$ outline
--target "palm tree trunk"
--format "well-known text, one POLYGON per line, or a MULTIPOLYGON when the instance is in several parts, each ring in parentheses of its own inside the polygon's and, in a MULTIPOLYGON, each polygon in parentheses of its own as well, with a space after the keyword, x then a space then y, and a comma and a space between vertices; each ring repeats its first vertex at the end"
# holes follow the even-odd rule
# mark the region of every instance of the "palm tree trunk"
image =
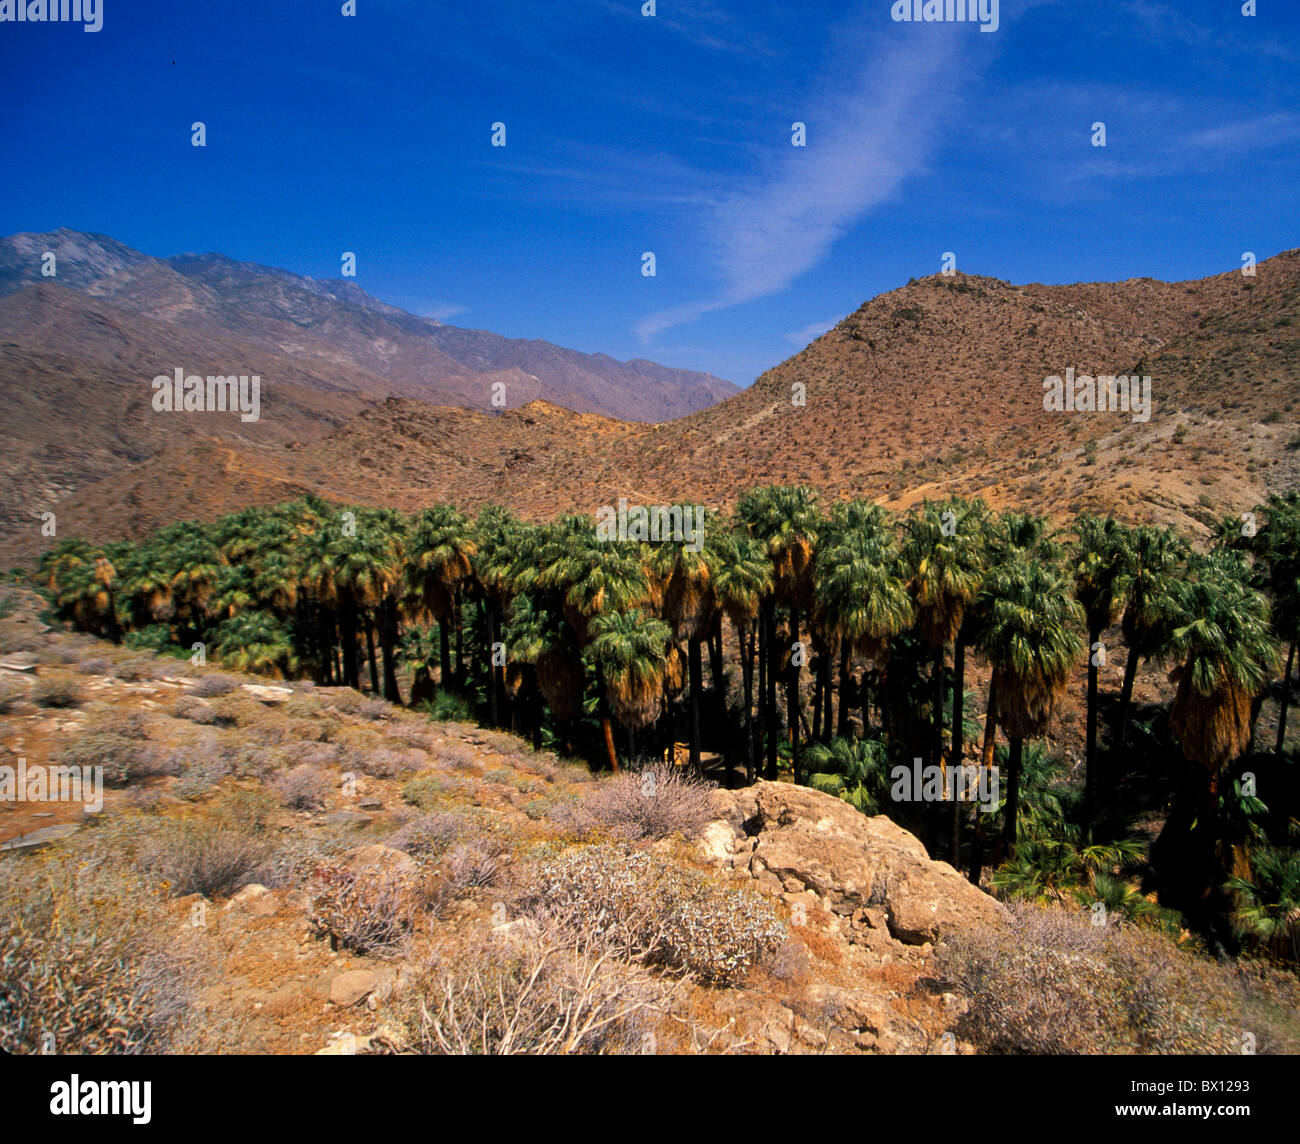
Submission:
POLYGON ((836 736, 843 738, 849 738, 851 727, 849 718, 850 706, 848 701, 850 689, 850 675, 851 645, 849 639, 841 637, 838 688, 838 710, 836 726, 836 736))
POLYGON ((868 670, 864 664, 862 677, 860 698, 862 716, 863 738, 869 737, 871 724, 870 719, 870 710, 871 692, 868 670))
POLYGON ((367 649, 369 671, 372 694, 378 696, 380 692, 375 645, 372 609, 364 609, 364 626, 367 649))
POLYGON ((616 773, 620 771, 614 740, 609 704, 603 677, 603 672, 598 668, 596 674, 596 681, 598 701, 598 709, 604 741, 611 770, 616 773))
POLYGON ((943 693, 944 645, 940 645, 936 652, 932 668, 932 684, 933 688, 932 705, 933 716, 932 728, 931 760, 934 765, 942 765, 943 693))
POLYGON ((396 674, 396 646, 398 635, 398 622, 396 601, 390 596, 386 596, 381 605, 381 647, 383 659, 384 697, 390 701, 400 705, 402 701, 396 674))
POLYGON ((702 686, 702 663, 701 638, 695 634, 688 641, 689 702, 690 714, 689 739, 690 743, 690 765, 694 774, 699 775, 701 770, 700 709, 702 686))
POLYGON ((1128 646, 1123 679, 1115 742, 1111 745, 1111 752, 1122 755, 1125 748, 1133 686, 1139 658, 1139 654, 1133 646, 1128 646))
POLYGON ((819 657, 814 675, 813 686, 812 725, 811 730, 812 740, 819 740, 821 736, 822 722, 823 688, 822 665, 819 657))
POLYGON ((452 685, 452 676, 450 642, 450 615, 438 621, 439 633, 440 676, 439 681, 440 688, 445 691, 450 689, 452 685))
POLYGON ((710 662, 710 669, 718 727, 725 726, 727 722, 726 701, 726 685, 722 651, 721 632, 721 618, 718 614, 714 620, 714 625, 708 636, 708 643, 710 662))
POLYGON ((342 645, 344 684, 354 689, 359 689, 359 660, 357 640, 357 610, 355 600, 350 589, 345 588, 340 591, 339 623, 340 639, 342 645))
POLYGON ((789 725, 789 735, 794 783, 798 785, 801 780, 799 727, 800 709, 799 683, 801 668, 794 662, 793 646, 799 642, 799 618, 797 605, 792 604, 790 609, 791 625, 791 658, 787 678, 787 714, 789 725))
POLYGON ((488 683, 490 722, 494 728, 500 726, 500 714, 498 684, 498 668, 496 664, 496 645, 497 639, 496 610, 494 605, 488 607, 486 616, 489 648, 489 679, 488 683))
POLYGON ((612 770, 617 773, 620 769, 618 763, 617 755, 614 742, 611 719, 608 711, 603 711, 601 717, 602 729, 609 762, 612 770))
POLYGON ((1018 821, 1020 776, 1023 746, 1023 740, 1017 736, 1011 736, 1009 742, 1008 776, 1003 841, 1004 857, 1011 855, 1015 848, 1018 821))
POLYGON ((762 687, 764 702, 764 723, 766 762, 766 778, 770 781, 775 781, 777 774, 776 686, 776 673, 773 668, 775 634, 774 627, 774 606, 770 600, 764 602, 763 645, 760 654, 760 670, 763 676, 762 687))
POLYGON ((954 643, 953 659, 954 667, 954 688, 952 712, 952 744, 950 756, 950 765, 954 770, 952 819, 950 844, 951 854, 950 863, 960 871, 960 843, 962 812, 961 801, 958 797, 963 774, 964 735, 963 731, 964 709, 964 672, 966 643, 959 630, 954 643))
POLYGON ((456 655, 456 685, 463 692, 466 680, 466 668, 464 656, 463 627, 463 611, 460 590, 458 587, 453 596, 456 655))
POLYGON ((970 865, 968 873, 968 878, 973 885, 979 887, 983 864, 984 841, 982 835, 977 827, 973 836, 971 846, 970 865))
POLYGON ((1282 690, 1280 704, 1278 731, 1275 750, 1279 760, 1282 757, 1286 738, 1286 730, 1290 693, 1290 681, 1293 663, 1296 651, 1297 637, 1293 634, 1289 647, 1285 670, 1282 681, 1282 690))
POLYGON ((821 742, 829 742, 832 730, 833 709, 832 702, 833 697, 832 672, 833 648, 829 640, 823 644, 821 659, 820 681, 822 696, 822 723, 819 737, 821 742))
POLYGON ((981 757, 981 764, 986 769, 993 767, 997 728, 996 704, 997 700, 997 681, 998 677, 996 671, 991 676, 987 702, 986 719, 981 757))
POLYGON ((749 786, 755 782, 756 774, 756 749, 752 706, 753 702, 753 659, 754 637, 752 630, 747 630, 747 625, 738 630, 742 668, 742 679, 744 694, 744 723, 746 747, 746 781, 749 786))
MULTIPOLYGON (((506 687, 506 668, 504 664, 493 664, 493 679, 497 694, 498 709, 502 712, 510 711, 513 722, 513 705, 508 695, 506 687)), ((504 612, 500 600, 494 599, 493 603, 494 629, 497 634, 495 638, 504 643, 504 634, 502 630, 504 617, 504 612)))
POLYGON ((1087 828, 1090 832, 1095 814, 1097 773, 1097 719, 1099 668, 1095 660, 1094 648, 1100 639, 1101 631, 1093 629, 1089 631, 1088 654, 1089 660, 1087 690, 1085 770, 1085 820, 1087 828))

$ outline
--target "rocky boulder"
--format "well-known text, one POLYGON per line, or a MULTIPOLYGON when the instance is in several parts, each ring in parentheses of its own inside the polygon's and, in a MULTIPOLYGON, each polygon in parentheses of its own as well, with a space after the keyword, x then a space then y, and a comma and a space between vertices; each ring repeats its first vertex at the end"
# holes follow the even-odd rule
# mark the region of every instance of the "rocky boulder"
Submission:
POLYGON ((882 915, 893 939, 913 946, 936 941, 944 930, 1006 921, 1006 908, 971 884, 947 863, 932 861, 920 841, 884 816, 867 817, 839 798, 788 783, 760 782, 746 790, 713 794, 718 818, 704 829, 699 849, 713 864, 748 872, 763 889, 776 895, 814 892, 828 910, 861 926, 882 915))

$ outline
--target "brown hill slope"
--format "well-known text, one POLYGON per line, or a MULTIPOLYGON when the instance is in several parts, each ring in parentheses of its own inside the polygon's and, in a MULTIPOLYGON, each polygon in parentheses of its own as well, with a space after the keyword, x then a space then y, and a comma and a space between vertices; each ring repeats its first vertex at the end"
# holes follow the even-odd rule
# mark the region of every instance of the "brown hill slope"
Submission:
POLYGON ((203 473, 193 449, 198 442, 215 439, 240 444, 303 442, 338 429, 366 404, 349 386, 349 376, 336 366, 291 359, 228 337, 213 337, 123 311, 49 282, 0 300, 0 388, 6 413, 0 427, 0 542, 22 553, 41 543, 39 514, 50 509, 61 513, 63 497, 85 485, 106 479, 112 488, 128 469, 171 447, 171 463, 152 496, 164 503, 166 486, 203 473), (261 419, 244 423, 236 413, 159 414, 152 407, 152 378, 180 367, 188 372, 261 375, 261 419))
MULTIPOLYGON (((314 488, 333 498, 412 509, 442 498, 471 509, 497 501, 535 520, 628 498, 633 504, 685 498, 725 509, 753 483, 808 481, 830 499, 861 493, 897 508, 951 492, 984 495, 995 504, 1061 515, 1087 507, 1194 528, 1252 507, 1268 492, 1300 483, 1300 453, 1295 448, 1300 376, 1300 251, 1261 263, 1254 281, 1235 273, 1190 283, 1164 284, 1145 279, 1112 284, 1018 287, 985 277, 928 278, 873 299, 794 357, 763 375, 753 388, 709 410, 659 425, 631 425, 538 402, 499 415, 396 399, 364 411, 335 432, 297 448, 239 447, 228 452, 225 471, 243 495, 264 503, 297 488, 314 488), (1048 412, 1043 405, 1043 378, 1070 368, 1083 372, 1152 375, 1150 420, 1134 421, 1128 412, 1048 412)), ((124 494, 146 501, 148 484, 168 479, 163 467, 85 489, 69 501, 70 519, 101 535, 124 494)), ((199 506, 215 513, 220 491, 208 481, 199 506)))

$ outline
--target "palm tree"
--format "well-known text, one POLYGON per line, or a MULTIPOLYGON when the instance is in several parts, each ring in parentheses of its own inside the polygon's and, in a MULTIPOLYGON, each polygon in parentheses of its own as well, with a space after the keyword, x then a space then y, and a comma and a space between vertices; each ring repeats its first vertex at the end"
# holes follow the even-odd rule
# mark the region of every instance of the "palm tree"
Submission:
POLYGON ((1010 854, 1017 838, 1020 774, 1024 739, 1043 735, 1065 689, 1069 671, 1084 647, 1077 630, 1084 621, 1083 609, 1073 598, 1069 585, 1055 566, 1035 561, 1015 561, 995 567, 984 580, 979 605, 982 616, 978 640, 981 651, 993 666, 997 692, 997 715, 1009 742, 1003 847, 1010 854))
MULTIPOLYGON (((955 678, 954 748, 960 750, 966 635, 962 629, 967 610, 978 593, 985 567, 984 523, 988 510, 982 501, 967 502, 961 497, 939 502, 928 501, 905 521, 904 563, 909 572, 910 587, 917 609, 916 627, 923 641, 933 649, 931 676, 931 734, 927 753, 933 763, 943 768, 944 661, 947 644, 954 644, 954 676, 959 666, 963 678, 955 678)), ((953 784, 954 800, 950 841, 951 861, 957 865, 961 814, 953 784)), ((927 817, 931 849, 935 848, 934 819, 927 817)), ((960 759, 954 753, 951 765, 960 766, 960 759)))
POLYGON ((889 802, 888 751, 883 740, 868 738, 837 738, 827 743, 812 744, 808 755, 809 765, 818 769, 809 775, 809 785, 815 789, 838 796, 866 815, 878 815, 889 802))
POLYGON ((690 727, 690 765, 697 774, 701 768, 701 745, 700 714, 702 698, 702 640, 707 636, 715 618, 716 600, 712 584, 711 566, 714 562, 711 545, 690 545, 678 540, 665 540, 652 547, 647 562, 654 597, 658 602, 658 611, 669 626, 674 640, 687 642, 688 652, 690 727))
POLYGON ((593 617, 590 628, 593 637, 587 649, 591 658, 599 665, 609 703, 617 719, 629 732, 629 758, 636 759, 636 731, 652 724, 659 716, 663 693, 663 677, 667 662, 666 650, 672 639, 672 632, 667 623, 655 618, 648 618, 637 609, 627 612, 604 612, 593 617))
POLYGON ((1207 556, 1194 558, 1189 576, 1172 584, 1174 607, 1168 640, 1159 650, 1160 657, 1177 664, 1170 677, 1177 689, 1170 715, 1171 728, 1180 740, 1184 756, 1205 768, 1209 779, 1208 792, 1217 796, 1219 779, 1225 767, 1249 748, 1252 700, 1261 690, 1279 661, 1276 642, 1270 629, 1270 608, 1266 597, 1247 583, 1248 569, 1242 555, 1221 549, 1207 556))
POLYGON ((1300 962, 1300 851, 1279 847, 1260 847, 1251 854, 1252 871, 1249 877, 1235 876, 1228 879, 1227 888, 1238 896, 1232 920, 1239 935, 1252 937, 1274 954, 1290 958, 1292 962, 1300 962))
MULTIPOLYGON (((771 594, 773 583, 772 569, 764 546, 754 538, 739 532, 726 532, 712 539, 712 588, 718 606, 725 611, 736 633, 743 680, 746 776, 746 783, 755 782, 758 754, 753 717, 753 696, 756 625, 763 600, 771 594)), ((727 764, 727 781, 730 786, 731 765, 729 752, 727 764)))
MULTIPOLYGON (((423 607, 438 622, 440 645, 440 684, 444 689, 452 686, 454 678, 451 663, 451 635, 454 630, 459 643, 461 628, 461 607, 463 590, 473 571, 472 562, 477 549, 468 518, 450 505, 437 504, 421 512, 413 523, 407 545, 409 586, 418 597, 423 607)), ((464 671, 458 647, 457 673, 464 671)))
POLYGON ((1075 595, 1084 610, 1088 631, 1088 667, 1085 768, 1085 812, 1090 821, 1095 812, 1096 795, 1098 679, 1101 636, 1118 618, 1124 605, 1127 585, 1125 579, 1127 530, 1113 518, 1086 514, 1077 518, 1075 525, 1077 540, 1071 554, 1071 560, 1075 595))
MULTIPOLYGON (((56 611, 83 630, 106 636, 116 642, 121 641, 121 627, 117 615, 116 587, 118 580, 117 569, 109 551, 91 545, 81 538, 70 538, 59 543, 43 555, 39 567, 39 577, 53 597, 56 611)), ((118 558, 124 564, 130 557, 124 551, 118 558)))
POLYGON ((936 765, 942 763, 943 701, 943 671, 946 646, 958 639, 965 613, 978 592, 983 573, 984 559, 982 525, 986 511, 982 501, 968 503, 959 497, 941 502, 926 501, 920 511, 906 518, 903 554, 917 611, 916 627, 923 640, 935 651, 932 672, 933 699, 931 709, 933 732, 929 753, 936 765))
POLYGON ((1300 493, 1292 492, 1285 495, 1270 494, 1266 505, 1256 506, 1256 512, 1264 517, 1264 524, 1255 536, 1252 546, 1266 572, 1264 583, 1272 598, 1276 630, 1288 646, 1280 698, 1279 719, 1275 750, 1280 760, 1285 744, 1292 672, 1300 629, 1300 493))
MULTIPOLYGON (((795 782, 800 781, 799 726, 800 661, 793 653, 799 641, 799 617, 811 607, 813 580, 812 572, 817 540, 824 521, 817 506, 817 492, 809 486, 769 486, 749 490, 737 503, 736 519, 749 535, 765 545, 773 571, 773 596, 766 604, 763 619, 769 656, 774 649, 774 605, 785 604, 789 614, 789 656, 781 658, 787 665, 787 714, 795 782)), ((775 703, 775 677, 768 663, 768 779, 776 778, 775 703)))
POLYGON ((296 672, 299 662, 283 625, 270 613, 262 611, 245 611, 223 620, 214 629, 213 652, 223 663, 238 671, 271 675, 276 678, 286 678, 296 672))
POLYGON ((1169 613, 1172 606, 1171 589, 1187 558, 1190 546, 1171 528, 1161 529, 1145 526, 1133 531, 1118 551, 1121 561, 1125 605, 1122 623, 1127 652, 1116 734, 1111 750, 1122 754, 1125 748, 1133 686, 1139 659, 1151 657, 1167 638, 1169 613))
MULTIPOLYGON (((880 663, 886 657, 890 640, 905 631, 914 622, 915 610, 905 579, 899 574, 899 548, 890 526, 887 510, 858 499, 834 505, 823 546, 817 553, 814 610, 840 644, 839 682, 840 702, 837 735, 845 738, 849 733, 847 694, 851 656, 856 652, 880 663)), ((868 733, 867 702, 863 700, 863 733, 868 733)))
MULTIPOLYGON (((591 517, 566 516, 544 531, 536 556, 536 573, 516 574, 516 583, 529 582, 549 596, 568 622, 573 642, 550 646, 537 665, 544 690, 548 685, 545 677, 553 673, 557 680, 572 686, 576 665, 578 682, 581 678, 581 650, 591 641, 590 623, 599 615, 642 607, 649 601, 650 587, 641 559, 640 546, 630 542, 600 540, 591 517)), ((618 770, 609 706, 598 663, 597 697, 604 740, 611 769, 618 770)))
MULTIPOLYGON (((521 535, 521 524, 511 513, 497 506, 487 506, 481 510, 474 526, 476 549, 472 562, 476 583, 485 600, 489 648, 493 651, 501 635, 506 612, 514 593, 513 568, 521 535)), ((497 664, 494 654, 489 656, 490 680, 488 691, 490 717, 493 725, 500 725, 506 689, 504 665, 497 664)))

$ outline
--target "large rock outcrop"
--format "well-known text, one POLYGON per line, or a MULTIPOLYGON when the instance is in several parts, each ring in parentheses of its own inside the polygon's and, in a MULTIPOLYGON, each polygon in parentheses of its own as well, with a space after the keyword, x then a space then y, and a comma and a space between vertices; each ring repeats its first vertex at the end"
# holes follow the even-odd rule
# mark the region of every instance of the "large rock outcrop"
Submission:
POLYGON ((760 782, 750 788, 713 794, 719 817, 704 830, 700 848, 718 866, 746 871, 765 889, 780 896, 813 893, 828 911, 847 919, 853 929, 877 927, 882 920, 892 939, 912 946, 936 941, 945 930, 1004 921, 1009 916, 1002 905, 966 880, 947 863, 932 861, 918 839, 884 816, 867 817, 839 798, 788 783, 760 782))

